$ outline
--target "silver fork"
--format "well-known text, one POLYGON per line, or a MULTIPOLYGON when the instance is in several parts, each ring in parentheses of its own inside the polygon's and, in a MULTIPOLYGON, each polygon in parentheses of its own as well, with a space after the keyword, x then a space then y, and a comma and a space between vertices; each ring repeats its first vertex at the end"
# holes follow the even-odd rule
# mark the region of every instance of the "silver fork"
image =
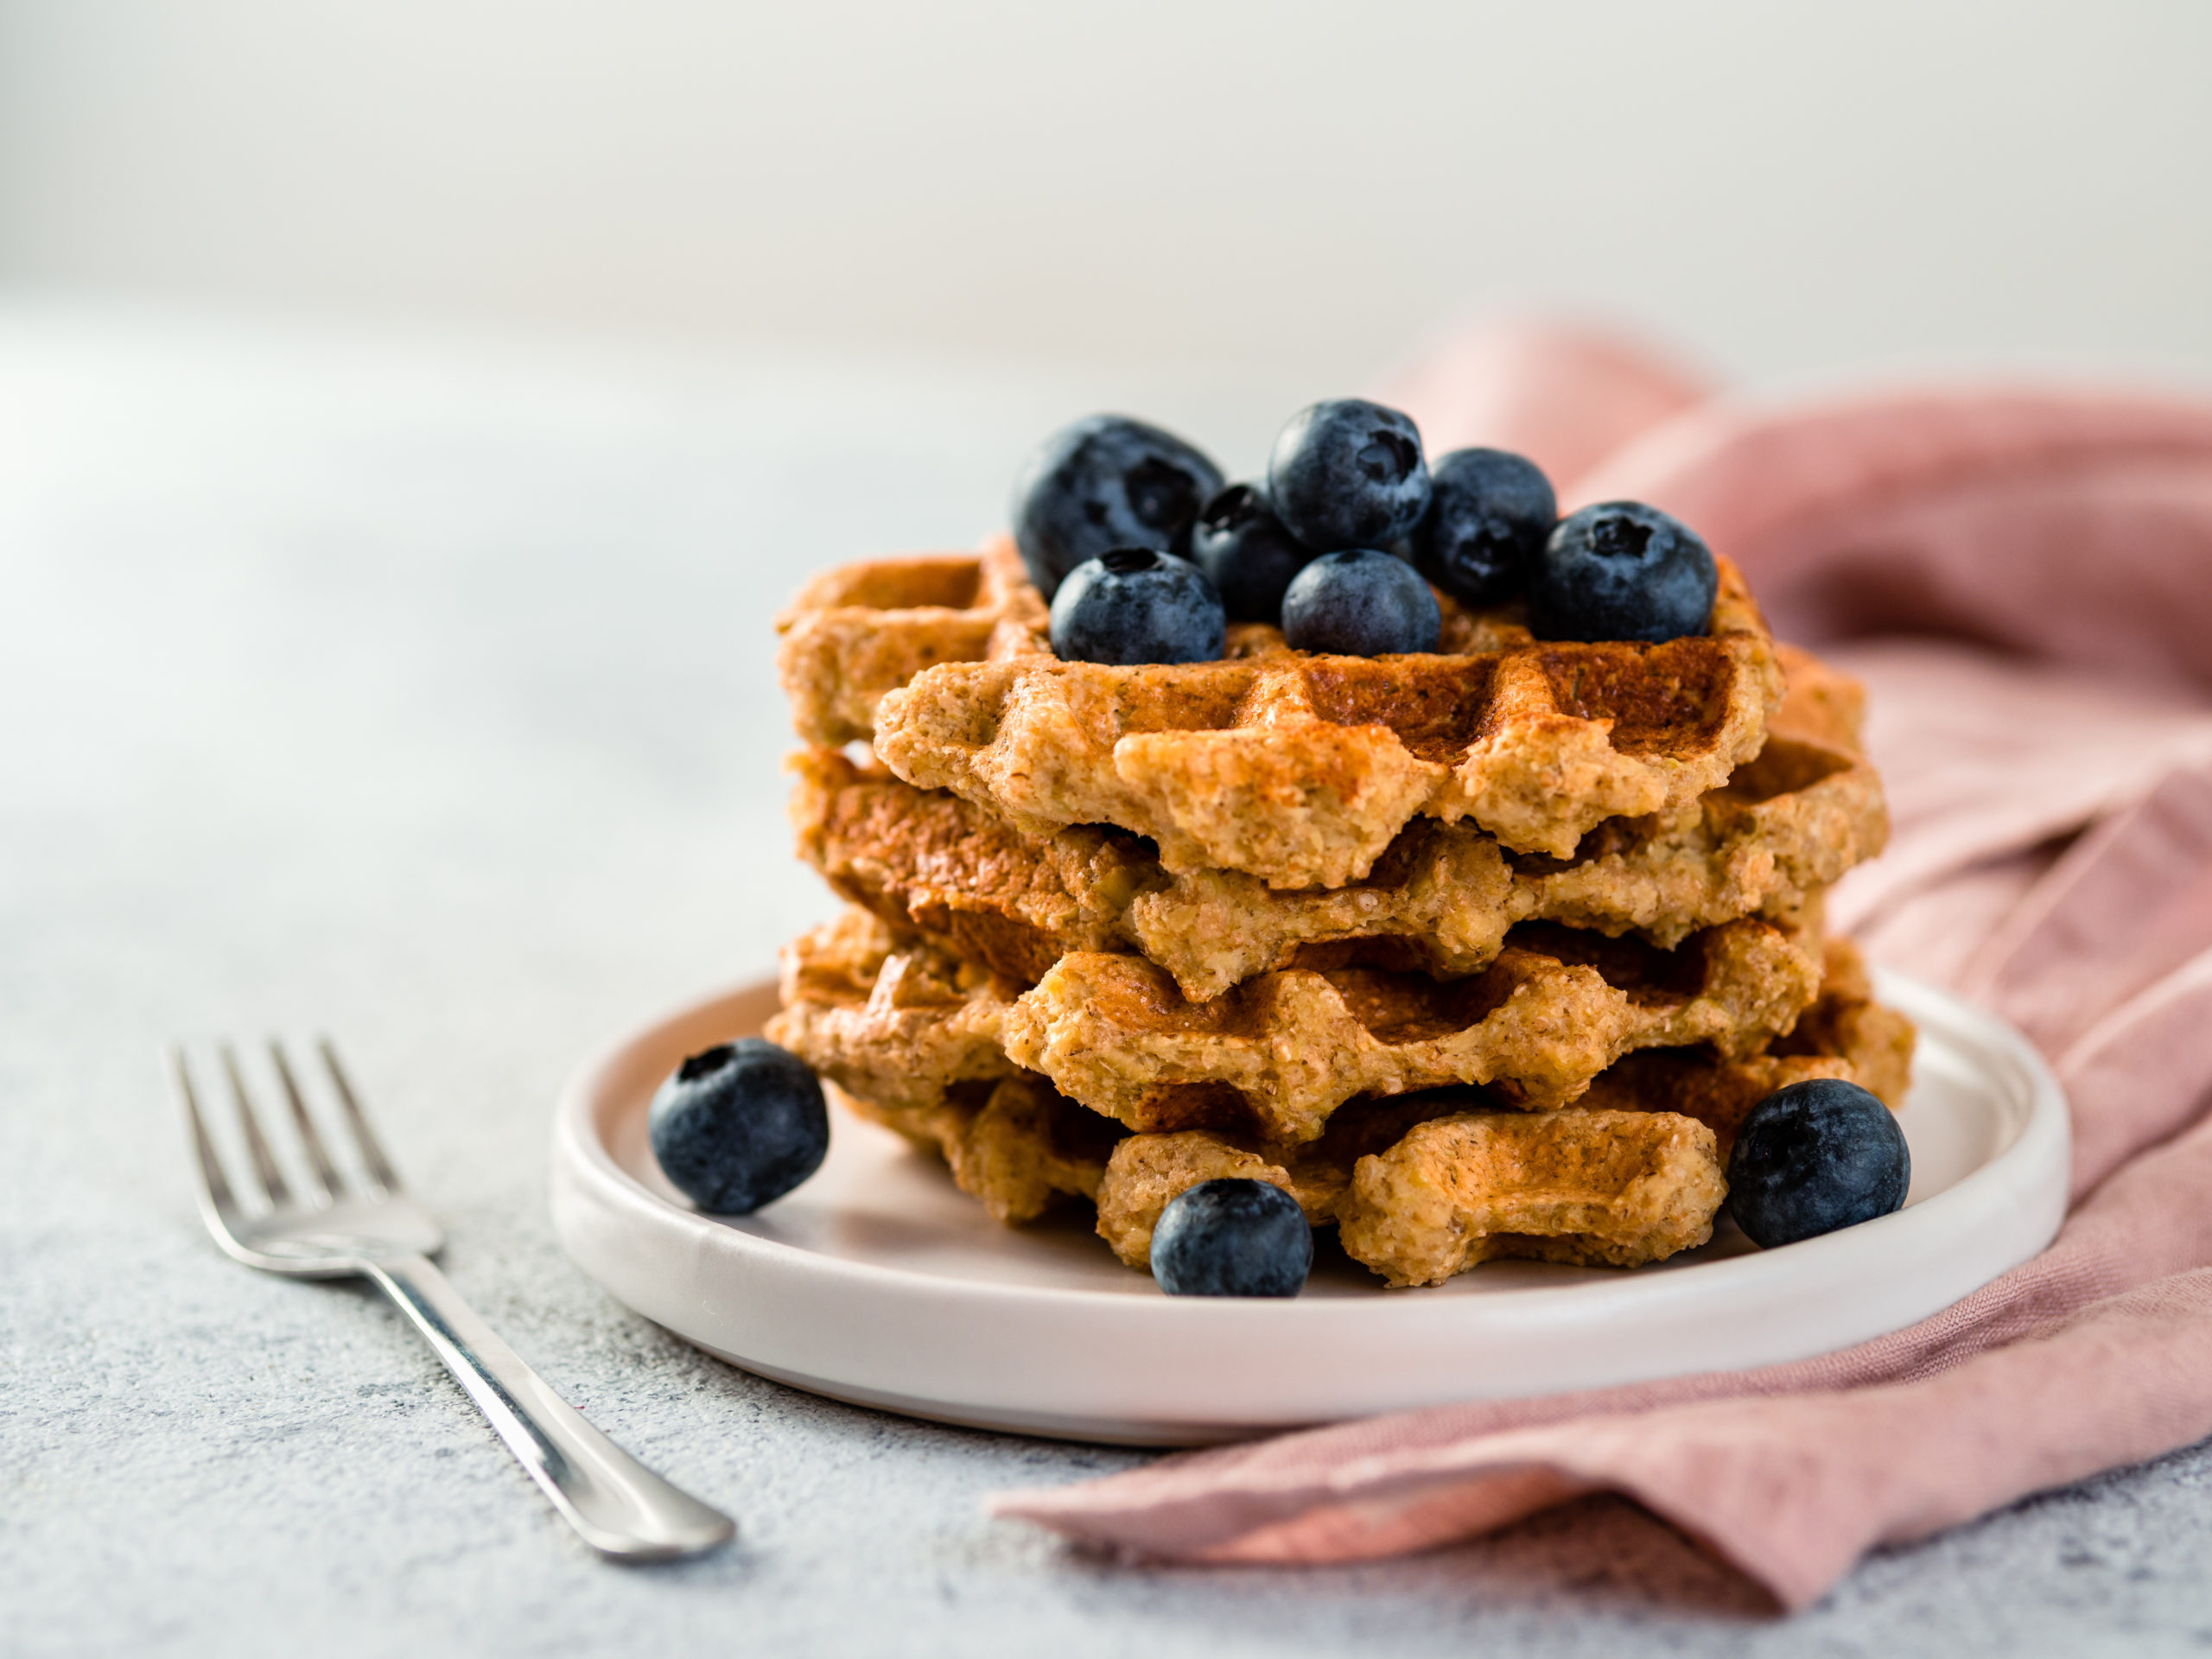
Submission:
POLYGON ((420 1331, 553 1505, 592 1549, 613 1560, 634 1562, 677 1558, 709 1550, 734 1536, 735 1523, 645 1468, 567 1404, 470 1309, 429 1258, 444 1243, 436 1220, 404 1194, 331 1044, 324 1039, 319 1051, 366 1179, 365 1191, 350 1188, 317 1129, 284 1049, 270 1043, 275 1073, 314 1178, 312 1192, 296 1200, 263 1130, 233 1050, 226 1043, 219 1052, 252 1173, 261 1197, 242 1205, 207 1131, 191 1072, 181 1047, 168 1050, 170 1070, 188 1125, 204 1220, 224 1251, 245 1264, 274 1273, 315 1278, 364 1276, 381 1288, 420 1331))

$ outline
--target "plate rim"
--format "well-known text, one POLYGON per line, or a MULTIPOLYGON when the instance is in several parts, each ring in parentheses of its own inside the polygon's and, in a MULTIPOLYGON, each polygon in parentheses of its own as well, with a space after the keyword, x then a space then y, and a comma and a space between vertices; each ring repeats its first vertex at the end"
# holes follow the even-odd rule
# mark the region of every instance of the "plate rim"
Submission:
MULTIPOLYGON (((1137 1320, 1168 1334, 1196 1329, 1288 1335, 1292 1321, 1327 1319, 1332 1335, 1404 1338, 1414 1325, 1445 1339, 1472 1325, 1541 1328, 1550 1311, 1578 1321, 1606 1318, 1608 1303, 1648 1318, 1671 1300, 1703 1302, 1776 1276, 1773 1253, 1756 1252, 1653 1274, 1623 1274, 1574 1283, 1503 1287, 1480 1294, 1432 1297, 1406 1293, 1282 1301, 1167 1298, 1095 1287, 1008 1283, 849 1259, 724 1224, 653 1192, 621 1166, 601 1130, 603 1101, 635 1086, 632 1074, 652 1049, 673 1046, 681 1029, 773 1007, 774 982, 748 980, 688 1001, 597 1046, 571 1074, 556 1106, 550 1175, 556 1230, 570 1260, 625 1305, 654 1319, 612 1281, 623 1273, 599 1271, 570 1202, 594 1203, 674 1239, 708 1245, 717 1256, 787 1278, 805 1276, 829 1295, 838 1288, 918 1304, 951 1300, 1010 1313, 1137 1320)), ((1838 1255, 1866 1252, 1870 1236, 1890 1242, 1890 1254, 1913 1255, 1913 1232, 1947 1241, 1960 1235, 1954 1213, 2001 1186, 2048 1211, 2047 1221, 1995 1271, 1909 1318, 1769 1363, 1836 1350, 1925 1318, 2042 1251, 2063 1222, 2071 1127, 2064 1096, 2044 1059, 2006 1023, 1939 988, 1877 968, 1877 995, 1928 1022, 1921 1009, 2006 1059, 2027 1096, 2026 1117, 2009 1146, 1940 1192, 1891 1216, 1788 1248, 1802 1274, 1820 1280, 1838 1255)), ((1083 1438, 1187 1441, 1205 1424, 1132 1419, 1135 1427, 1082 1433, 999 1408, 882 1398, 885 1390, 848 1379, 797 1375, 764 1353, 759 1370, 817 1392, 938 1419, 1083 1438)), ((746 1358, 672 1325, 684 1341, 745 1367, 746 1358)), ((1290 1426, 1268 1421, 1243 1432, 1290 1426)))

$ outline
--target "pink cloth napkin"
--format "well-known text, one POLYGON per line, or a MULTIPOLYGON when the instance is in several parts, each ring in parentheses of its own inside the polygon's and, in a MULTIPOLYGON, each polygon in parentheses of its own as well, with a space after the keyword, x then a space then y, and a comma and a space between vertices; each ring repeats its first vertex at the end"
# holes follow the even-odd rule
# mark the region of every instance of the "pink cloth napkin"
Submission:
POLYGON ((2212 1435, 2212 405, 2099 390, 1923 389, 1764 407, 1710 394, 1680 370, 1571 331, 1517 328, 1449 341, 1384 393, 1417 416, 1433 454, 1477 442, 1529 452, 1561 483, 1562 507, 1630 497, 1675 511, 1744 567, 1782 633, 1815 645, 1868 683, 1870 747, 1887 781, 1896 830, 1891 850, 1836 889, 1829 912, 1880 961, 1954 988, 2015 1022, 2053 1061, 2075 1110, 2074 1210, 2044 1255, 1927 1321, 1848 1351, 1754 1372, 1709 1374, 1583 1394, 1435 1408, 1168 1459, 1107 1479, 995 1497, 992 1509, 1138 1558, 1281 1564, 1353 1560, 1441 1546, 1595 1490, 1625 1493, 1699 1538, 1795 1609, 1817 1599, 1870 1547, 1920 1537, 2021 1497, 2212 1435))

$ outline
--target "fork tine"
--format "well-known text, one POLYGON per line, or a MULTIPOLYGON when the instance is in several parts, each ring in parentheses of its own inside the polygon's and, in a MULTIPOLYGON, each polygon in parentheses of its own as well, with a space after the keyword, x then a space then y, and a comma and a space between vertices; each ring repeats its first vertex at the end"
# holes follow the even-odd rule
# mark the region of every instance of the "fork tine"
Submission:
POLYGON ((386 1192, 398 1192, 401 1184, 398 1177, 385 1154, 370 1125, 331 1040, 326 1036, 318 1039, 318 1048, 357 1142, 364 1165, 374 1182, 386 1192))
POLYGON ((233 1050, 227 1042, 219 1049, 252 1164, 271 1204, 280 1206, 289 1203, 289 1191, 260 1128, 233 1050))
POLYGON ((181 1047, 172 1044, 167 1052, 175 1090, 185 1111, 194 1145, 196 1165, 204 1194, 214 1212, 226 1224, 238 1209, 226 1173, 204 1122, 188 1065, 181 1047))
POLYGON ((268 1045, 270 1056, 291 1115, 319 1184, 326 1198, 335 1198, 345 1190, 342 1176, 329 1154, 313 1121, 281 1042, 272 1037, 268 1045))

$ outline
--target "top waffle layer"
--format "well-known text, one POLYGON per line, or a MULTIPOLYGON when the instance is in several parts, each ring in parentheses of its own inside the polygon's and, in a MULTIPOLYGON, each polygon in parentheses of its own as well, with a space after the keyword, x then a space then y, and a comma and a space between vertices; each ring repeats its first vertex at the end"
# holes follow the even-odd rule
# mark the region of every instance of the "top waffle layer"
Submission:
POLYGON ((1009 581, 999 551, 973 558, 956 581, 951 560, 874 562, 817 580, 786 616, 782 664, 804 733, 827 742, 870 736, 879 758, 902 779, 995 807, 1027 834, 1047 836, 1074 823, 1109 823, 1154 839, 1166 870, 1243 870, 1282 889, 1358 880, 1413 817, 1471 821, 1513 851, 1570 857, 1583 834, 1605 819, 1683 810, 1758 751, 1783 687, 1771 638, 1736 569, 1724 559, 1710 633, 1659 644, 1537 642, 1510 612, 1448 614, 1445 652, 1379 659, 1290 652, 1274 629, 1247 625, 1232 631, 1230 658, 1211 663, 1121 666, 1060 661, 1040 645, 1038 595, 1009 581), (899 602, 932 594, 968 607, 899 602))

